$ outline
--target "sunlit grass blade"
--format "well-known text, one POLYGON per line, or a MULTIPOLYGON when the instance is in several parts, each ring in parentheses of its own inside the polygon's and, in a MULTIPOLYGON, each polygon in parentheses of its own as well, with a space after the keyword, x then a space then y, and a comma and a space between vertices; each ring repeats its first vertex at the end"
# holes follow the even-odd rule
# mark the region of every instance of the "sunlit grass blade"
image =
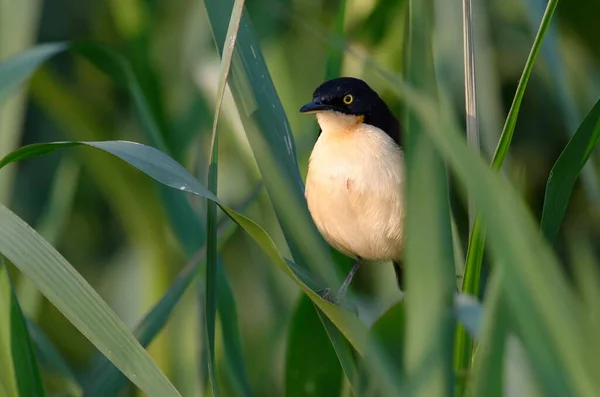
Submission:
POLYGON ((32 346, 25 319, 21 310, 8 275, 7 269, 4 263, 4 259, 0 254, 0 362, 2 369, 0 376, 0 392, 7 397, 16 397, 23 396, 42 397, 46 395, 38 366, 37 359, 32 346))
MULTIPOLYGON (((452 364, 453 352, 454 318, 447 313, 452 310, 455 287, 455 271, 447 177, 444 163, 436 152, 428 136, 423 132, 424 126, 418 115, 408 109, 404 124, 407 133, 405 151, 407 172, 406 176, 405 269, 405 281, 406 338, 404 358, 408 382, 413 382, 413 395, 432 396, 451 396, 454 385, 452 364), (435 364, 427 366, 426 374, 417 381, 417 374, 431 355, 435 364)), ((409 1, 409 41, 406 53, 406 67, 407 79, 422 92, 426 92, 434 99, 438 94, 432 53, 433 1, 409 1)))
POLYGON ((317 310, 311 300, 303 294, 299 300, 290 323, 286 349, 285 378, 285 396, 300 397, 308 394, 316 396, 339 396, 342 384, 342 370, 328 337, 327 333, 321 324, 317 310))
POLYGON ((557 160, 552 169, 547 182, 541 221, 541 228, 548 241, 554 242, 567 209, 570 197, 576 181, 594 149, 600 139, 600 99, 589 112, 557 160))
MULTIPOLYGON (((215 362, 214 347, 218 289, 217 280, 218 257, 217 248, 217 204, 213 201, 208 201, 207 206, 207 265, 205 291, 206 296, 204 300, 205 306, 204 312, 207 342, 208 364, 208 372, 213 394, 219 397, 219 392, 215 362)), ((237 0, 233 6, 225 41, 228 45, 224 44, 218 83, 217 101, 213 123, 210 151, 210 158, 208 180, 208 188, 210 192, 216 195, 218 182, 218 124, 222 102, 235 48, 239 26, 244 8, 244 0, 237 0)))
POLYGON ((150 395, 175 396, 179 394, 126 327, 93 289, 57 251, 23 221, 5 207, 0 206, 0 251, 32 281, 38 288, 69 320, 76 327, 127 376, 141 389, 150 395))
POLYGON ((105 141, 103 142, 63 142, 28 145, 8 155, 0 161, 0 168, 9 163, 48 153, 60 148, 84 145, 94 147, 115 155, 159 182, 176 189, 204 197, 217 203, 225 213, 247 232, 276 265, 309 296, 314 303, 327 315, 348 340, 359 354, 364 355, 367 349, 368 331, 365 325, 355 316, 335 305, 322 299, 318 294, 307 286, 289 266, 267 233, 258 224, 222 203, 218 198, 196 180, 185 168, 163 153, 151 147, 127 141, 105 141))
POLYGON ((50 393, 53 386, 65 392, 70 397, 81 396, 83 391, 76 376, 64 357, 63 358, 53 343, 34 321, 27 321, 27 327, 29 331, 30 337, 35 349, 37 358, 50 393))

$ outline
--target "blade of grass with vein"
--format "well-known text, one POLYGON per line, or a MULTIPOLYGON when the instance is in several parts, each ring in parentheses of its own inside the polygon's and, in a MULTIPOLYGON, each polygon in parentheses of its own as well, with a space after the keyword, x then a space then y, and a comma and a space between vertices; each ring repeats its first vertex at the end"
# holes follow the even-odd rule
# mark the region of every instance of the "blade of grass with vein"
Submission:
MULTIPOLYGON (((472 7, 471 0, 462 0, 463 12, 463 54, 464 60, 465 94, 466 122, 467 139, 471 147, 478 152, 480 151, 480 140, 478 122, 476 94, 475 57, 474 49, 475 47, 474 41, 472 7)), ((470 231, 472 229, 475 213, 474 203, 470 197, 469 202, 469 213, 470 231)))
POLYGON ((23 314, 21 310, 8 275, 4 262, 4 258, 0 255, 0 294, 2 298, 0 302, 0 348, 0 363, 2 363, 2 373, 0 377, 0 389, 6 397, 30 396, 35 397, 41 397, 46 396, 37 361, 23 314))
MULTIPOLYGON (((480 153, 480 140, 478 124, 476 93, 475 58, 474 50, 475 46, 473 32, 473 26, 472 5, 471 0, 463 0, 463 47, 465 86, 466 128, 468 142, 473 149, 480 153)), ((469 367, 471 361, 472 343, 464 327, 460 326, 456 330, 455 347, 455 366, 458 371, 466 371, 469 367)), ((468 203, 469 227, 469 234, 473 232, 474 221, 476 210, 472 196, 469 194, 468 203)), ((480 275, 477 275, 476 279, 480 280, 480 275)), ((458 394, 463 394, 461 389, 458 394)))
POLYGON ((120 158, 159 182, 176 189, 200 196, 216 202, 226 214, 230 217, 251 236, 277 266, 301 288, 332 321, 344 335, 358 353, 364 356, 368 345, 368 331, 366 327, 358 318, 339 307, 323 299, 313 290, 305 284, 286 262, 270 237, 258 224, 222 203, 218 198, 196 180, 185 168, 163 153, 151 147, 127 141, 106 141, 102 142, 63 142, 28 145, 8 155, 0 161, 0 168, 12 162, 49 153, 57 149, 82 145, 93 147, 103 150, 120 158))
MULTIPOLYGON (((135 328, 134 334, 143 347, 147 347, 165 326, 172 312, 178 304, 191 283, 205 263, 206 251, 204 246, 194 254, 186 266, 181 270, 173 284, 161 299, 135 328)), ((126 384, 127 380, 118 369, 103 356, 99 356, 94 362, 90 374, 87 378, 86 397, 116 395, 119 390, 126 384)), ((219 223, 218 232, 218 250, 220 250, 237 229, 237 225, 231 223, 230 218, 226 218, 219 223)), ((260 191, 260 184, 236 209, 241 212, 256 200, 260 191)), ((231 292, 224 288, 220 296, 221 306, 230 310, 232 306, 229 302, 231 292)), ((223 333, 230 335, 238 331, 233 329, 223 326, 223 333)), ((225 275, 219 274, 219 283, 226 283, 228 280, 221 280, 225 275)))
MULTIPOLYGON (((215 324, 216 320, 218 287, 217 282, 217 272, 218 262, 216 226, 217 222, 217 204, 213 201, 208 201, 207 206, 207 265, 205 294, 206 294, 204 311, 207 342, 208 362, 208 372, 213 394, 218 397, 219 393, 214 354, 215 324)), ((218 134, 217 130, 219 117, 228 76, 235 48, 239 26, 244 6, 244 0, 237 0, 233 6, 226 37, 222 55, 217 94, 217 101, 213 123, 210 150, 210 159, 208 179, 208 190, 216 196, 218 181, 218 134)))
MULTIPOLYGON (((454 386, 452 365, 454 321, 451 313, 455 288, 455 271, 447 178, 444 162, 435 151, 430 139, 424 132, 423 123, 414 112, 408 111, 405 118, 407 136, 405 150, 407 175, 406 180, 405 264, 406 282, 405 300, 406 320, 406 338, 404 359, 408 381, 418 382, 410 395, 435 396, 451 395, 454 386), (417 381, 417 374, 430 354, 434 354, 433 364, 427 367, 426 383, 417 381)), ((425 92, 435 98, 437 93, 432 47, 433 15, 434 1, 411 1, 409 3, 409 39, 406 58, 407 77, 420 91, 425 92)))
POLYGON ((588 113, 583 121, 558 158, 551 171, 547 182, 541 221, 541 228, 548 241, 554 242, 567 209, 570 197, 576 181, 600 139, 600 99, 588 113))
POLYGON ((0 206, 0 252, 15 264, 65 316, 76 327, 126 375, 141 389, 150 395, 175 396, 180 395, 126 327, 93 289, 57 251, 24 222, 4 206, 0 206))

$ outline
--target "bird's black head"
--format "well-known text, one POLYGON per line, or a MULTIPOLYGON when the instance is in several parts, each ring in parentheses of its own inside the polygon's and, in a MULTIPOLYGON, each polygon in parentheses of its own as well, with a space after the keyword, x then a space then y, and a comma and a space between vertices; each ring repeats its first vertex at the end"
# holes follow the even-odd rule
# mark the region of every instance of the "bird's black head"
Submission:
POLYGON ((312 101, 305 105, 300 110, 301 113, 312 113, 328 111, 338 112, 359 117, 365 123, 378 127, 392 137, 397 144, 401 145, 401 138, 400 129, 398 121, 391 112, 386 104, 372 88, 364 81, 356 78, 348 77, 340 77, 325 82, 315 89, 312 101))

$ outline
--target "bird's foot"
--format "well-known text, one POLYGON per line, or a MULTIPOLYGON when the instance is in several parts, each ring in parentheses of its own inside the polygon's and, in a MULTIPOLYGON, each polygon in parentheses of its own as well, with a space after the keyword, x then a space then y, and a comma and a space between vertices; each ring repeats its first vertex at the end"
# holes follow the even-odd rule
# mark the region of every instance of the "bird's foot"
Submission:
POLYGON ((323 299, 331 303, 335 303, 335 296, 332 294, 331 289, 332 288, 324 288, 317 291, 316 291, 319 296, 323 299))

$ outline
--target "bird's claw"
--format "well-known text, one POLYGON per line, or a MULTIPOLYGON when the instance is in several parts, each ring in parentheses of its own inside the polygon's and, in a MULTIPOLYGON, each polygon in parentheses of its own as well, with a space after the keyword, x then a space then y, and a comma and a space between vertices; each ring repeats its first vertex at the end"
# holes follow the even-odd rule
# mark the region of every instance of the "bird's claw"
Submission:
POLYGON ((331 288, 324 288, 319 290, 318 289, 317 293, 321 298, 331 303, 335 303, 335 298, 331 292, 331 288))

